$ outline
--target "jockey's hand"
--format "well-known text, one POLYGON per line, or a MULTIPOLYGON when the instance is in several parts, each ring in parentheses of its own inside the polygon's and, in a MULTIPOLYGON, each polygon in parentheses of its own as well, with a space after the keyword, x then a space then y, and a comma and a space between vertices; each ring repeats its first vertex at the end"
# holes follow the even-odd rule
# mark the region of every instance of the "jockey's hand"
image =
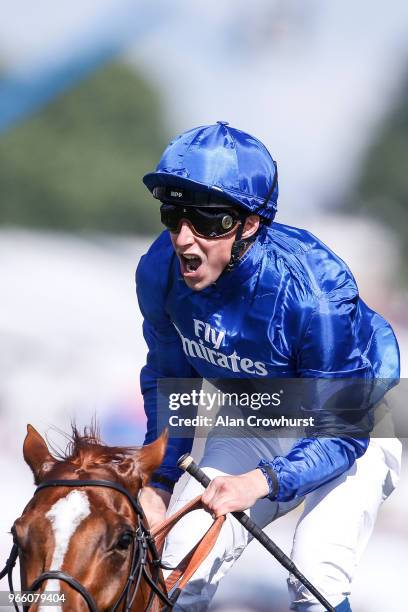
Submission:
POLYGON ((269 493, 269 489, 267 481, 260 469, 256 469, 249 472, 236 476, 219 476, 214 478, 204 492, 202 496, 203 507, 215 517, 223 515, 229 512, 246 510, 254 505, 257 500, 264 497, 269 493))
POLYGON ((147 486, 142 488, 139 496, 139 500, 145 513, 150 529, 156 526, 165 520, 166 516, 166 512, 171 498, 171 493, 151 486, 147 486))

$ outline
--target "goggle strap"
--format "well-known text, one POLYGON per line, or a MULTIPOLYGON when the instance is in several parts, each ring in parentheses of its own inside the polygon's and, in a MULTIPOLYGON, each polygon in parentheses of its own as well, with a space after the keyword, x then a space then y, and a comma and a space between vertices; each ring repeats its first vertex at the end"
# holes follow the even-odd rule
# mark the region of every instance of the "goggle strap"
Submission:
POLYGON ((241 255, 242 248, 246 245, 246 241, 242 240, 242 236, 244 228, 244 223, 241 222, 236 235, 235 240, 232 246, 230 260, 226 268, 226 271, 231 272, 234 267, 239 260, 241 255))

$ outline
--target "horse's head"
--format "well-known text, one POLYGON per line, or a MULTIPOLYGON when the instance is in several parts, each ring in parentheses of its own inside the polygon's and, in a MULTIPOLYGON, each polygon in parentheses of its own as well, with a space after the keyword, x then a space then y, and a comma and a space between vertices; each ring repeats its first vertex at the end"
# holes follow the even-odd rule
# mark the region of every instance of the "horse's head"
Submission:
MULTIPOLYGON (((33 472, 35 483, 41 486, 13 526, 13 534, 19 548, 22 588, 28 589, 37 578, 45 572, 62 572, 72 577, 92 596, 99 611, 111 610, 127 583, 127 579, 131 570, 136 542, 137 519, 132 501, 137 495, 140 488, 147 483, 151 474, 162 462, 166 443, 165 434, 151 444, 141 448, 127 447, 111 447, 104 445, 94 431, 87 431, 81 436, 75 427, 66 453, 62 456, 51 455, 44 438, 29 424, 23 450, 25 460, 33 472), (84 481, 94 480, 109 481, 118 488, 106 488, 99 486, 52 486, 41 489, 44 483, 57 480, 84 481), (119 490, 127 490, 132 499, 119 490)), ((83 596, 63 580, 53 578, 41 583, 40 589, 58 591, 65 596, 64 612, 71 611, 79 612, 88 608, 83 596)), ((132 609, 140 609, 139 595, 132 609)), ((29 610, 37 610, 36 605, 29 610)))

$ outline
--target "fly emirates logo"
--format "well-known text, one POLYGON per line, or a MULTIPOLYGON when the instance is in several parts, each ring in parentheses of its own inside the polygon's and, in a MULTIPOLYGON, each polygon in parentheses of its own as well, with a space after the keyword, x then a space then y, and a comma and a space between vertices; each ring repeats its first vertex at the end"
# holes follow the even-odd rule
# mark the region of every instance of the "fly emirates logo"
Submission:
POLYGON ((268 372, 264 363, 259 361, 254 361, 247 357, 242 357, 235 351, 229 355, 219 351, 222 342, 225 336, 225 332, 217 330, 201 320, 193 319, 194 325, 194 332, 197 340, 192 339, 185 337, 175 325, 175 327, 181 338, 184 352, 187 356, 202 359, 216 366, 230 370, 236 373, 240 373, 251 374, 259 376, 267 376, 268 372))

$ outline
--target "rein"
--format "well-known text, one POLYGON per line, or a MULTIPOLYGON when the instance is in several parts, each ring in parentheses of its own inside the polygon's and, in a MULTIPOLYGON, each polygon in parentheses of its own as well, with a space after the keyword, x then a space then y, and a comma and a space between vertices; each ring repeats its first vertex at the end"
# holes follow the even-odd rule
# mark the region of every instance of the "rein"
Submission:
MULTIPOLYGON (((125 496, 131 505, 137 520, 136 529, 133 535, 133 544, 131 564, 128 578, 123 589, 110 612, 116 612, 123 601, 124 603, 123 612, 130 612, 143 577, 150 587, 151 591, 147 607, 145 612, 150 611, 156 594, 165 605, 167 610, 172 610, 178 594, 177 589, 172 598, 168 597, 164 583, 160 576, 161 562, 154 539, 147 527, 147 522, 142 508, 138 501, 121 484, 106 480, 71 480, 56 479, 42 482, 36 489, 34 495, 45 488, 58 487, 102 487, 115 490, 125 496), (147 564, 153 565, 152 576, 147 571, 147 564), (151 557, 150 562, 148 558, 149 552, 151 557)), ((90 612, 99 612, 91 593, 78 581, 73 576, 61 571, 45 571, 37 577, 28 590, 35 591, 47 580, 54 579, 62 581, 66 583, 83 597, 87 604, 90 612)), ((12 574, 18 555, 18 544, 14 543, 9 557, 4 568, 0 573, 0 580, 7 575, 10 592, 14 594, 12 574)), ((20 612, 18 605, 13 601, 16 612, 20 612)))

